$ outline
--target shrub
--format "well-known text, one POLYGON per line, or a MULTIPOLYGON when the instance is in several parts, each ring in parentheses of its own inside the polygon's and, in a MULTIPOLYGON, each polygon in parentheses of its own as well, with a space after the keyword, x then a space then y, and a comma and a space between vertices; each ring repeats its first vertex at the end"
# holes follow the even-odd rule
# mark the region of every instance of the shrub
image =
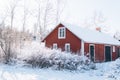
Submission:
POLYGON ((25 60, 27 64, 31 65, 32 67, 47 68, 51 68, 59 70, 66 69, 71 70, 84 69, 88 70, 89 69, 93 69, 93 64, 90 63, 87 57, 83 56, 74 55, 69 53, 59 51, 51 50, 49 48, 49 52, 51 53, 46 53, 46 51, 44 52, 41 51, 35 55, 34 54, 29 57, 29 58, 25 60), (47 55, 48 54, 50 55, 47 55))
POLYGON ((28 65, 34 68, 38 67, 39 68, 50 68, 58 70, 64 70, 62 69, 72 70, 85 69, 83 70, 87 69, 86 70, 94 68, 91 66, 94 64, 91 64, 90 60, 86 57, 85 56, 75 55, 72 53, 63 52, 60 50, 53 50, 40 45, 37 44, 39 43, 35 44, 37 43, 33 43, 31 44, 26 46, 25 45, 21 51, 21 55, 20 53, 17 57, 18 58, 26 63, 26 65, 28 65))

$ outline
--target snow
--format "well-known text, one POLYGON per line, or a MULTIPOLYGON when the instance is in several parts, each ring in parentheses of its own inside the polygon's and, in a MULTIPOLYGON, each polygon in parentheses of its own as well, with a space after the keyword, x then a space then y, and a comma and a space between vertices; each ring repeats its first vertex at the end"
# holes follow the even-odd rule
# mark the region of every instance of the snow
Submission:
POLYGON ((86 73, 74 72, 64 71, 60 71, 48 69, 36 69, 38 68, 34 69, 25 67, 19 67, 13 66, 4 65, 0 66, 0 80, 80 80, 78 79, 87 80, 89 79, 90 80, 101 80, 102 76, 100 79, 97 78, 99 77, 92 75, 91 77, 90 73, 86 73))
POLYGON ((111 36, 110 36, 107 34, 100 32, 92 30, 91 30, 77 26, 69 24, 63 22, 62 24, 75 35, 79 38, 85 41, 85 42, 92 43, 105 44, 118 45, 120 45, 120 42, 115 39, 111 36))
POLYGON ((95 65, 91 63, 90 63, 89 59, 87 59, 89 58, 83 55, 83 56, 78 55, 80 56, 72 54, 72 52, 66 53, 68 52, 63 52, 60 50, 58 50, 47 48, 41 44, 36 41, 34 41, 30 43, 28 42, 25 43, 21 50, 19 50, 15 49, 18 51, 17 54, 17 58, 20 61, 15 61, 17 60, 13 61, 13 63, 14 65, 14 61, 16 64, 16 62, 21 64, 22 63, 29 66, 34 67, 50 68, 57 69, 70 69, 68 70, 72 69, 70 70, 82 69, 84 66, 86 69, 90 69, 95 65), (22 61, 24 62, 19 62, 22 61))
POLYGON ((12 66, 8 65, 0 64, 1 65, 0 68, 0 80, 120 80, 120 73, 118 73, 120 70, 116 68, 120 63, 120 59, 117 60, 112 62, 100 63, 96 63, 96 68, 98 69, 94 70, 90 70, 80 71, 75 71, 59 70, 46 69, 32 68, 26 67, 22 67, 18 65, 12 66))
MULTIPOLYGON (((18 61, 17 62, 15 65, 6 65, 1 63, 0 66, 0 80, 120 80, 120 59, 117 59, 116 61, 101 63, 96 63, 95 66, 96 64, 96 69, 82 70, 83 69, 79 70, 73 70, 75 71, 69 70, 56 70, 52 68, 42 68, 44 69, 37 68, 33 68, 23 65, 26 64, 18 61)), ((39 51, 39 49, 41 50, 40 44, 37 42, 28 43, 30 42, 26 43, 21 51, 21 53, 25 53, 24 54, 20 54, 19 53, 18 58, 26 58, 30 56, 34 51, 34 53, 39 51)), ((46 51, 44 52, 49 52, 49 50, 46 50, 48 49, 42 47, 42 50, 46 51)), ((70 57, 68 53, 67 55, 64 56, 69 57, 70 57)), ((46 55, 48 55, 47 53, 46 55)))

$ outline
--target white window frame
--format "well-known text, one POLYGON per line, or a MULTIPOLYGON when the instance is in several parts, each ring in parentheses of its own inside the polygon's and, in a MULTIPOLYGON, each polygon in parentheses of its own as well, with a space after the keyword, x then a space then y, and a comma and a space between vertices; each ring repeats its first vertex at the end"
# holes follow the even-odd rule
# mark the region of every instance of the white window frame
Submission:
POLYGON ((65 50, 66 52, 70 52, 71 49, 70 44, 71 43, 66 43, 65 46, 65 50), (69 49, 67 49, 68 47, 66 46, 69 46, 69 49))
POLYGON ((65 27, 61 27, 59 28, 58 29, 58 39, 65 39, 66 37, 66 28, 65 27), (59 33, 63 30, 64 33, 59 33), (65 36, 60 36, 63 35, 65 36))
POLYGON ((115 46, 112 47, 113 52, 117 51, 115 50, 115 46))
POLYGON ((53 43, 53 49, 57 49, 58 47, 57 43, 53 43))

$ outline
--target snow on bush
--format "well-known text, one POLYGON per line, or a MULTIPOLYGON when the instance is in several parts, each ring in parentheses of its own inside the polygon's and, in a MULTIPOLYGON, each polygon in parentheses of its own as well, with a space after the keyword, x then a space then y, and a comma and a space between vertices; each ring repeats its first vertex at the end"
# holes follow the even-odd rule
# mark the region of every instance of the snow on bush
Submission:
POLYGON ((75 54, 59 51, 61 50, 54 50, 47 48, 42 45, 38 45, 40 44, 36 42, 32 42, 32 43, 25 44, 23 48, 20 51, 20 52, 17 57, 20 60, 25 61, 25 63, 32 67, 47 68, 51 68, 59 70, 64 69, 72 70, 83 69, 88 69, 95 68, 95 66, 92 66, 95 64, 91 64, 91 63, 87 57, 83 56, 73 55, 75 54))
POLYGON ((117 59, 117 60, 109 63, 108 68, 110 70, 106 70, 106 71, 104 75, 106 79, 107 80, 120 80, 120 58, 117 59))

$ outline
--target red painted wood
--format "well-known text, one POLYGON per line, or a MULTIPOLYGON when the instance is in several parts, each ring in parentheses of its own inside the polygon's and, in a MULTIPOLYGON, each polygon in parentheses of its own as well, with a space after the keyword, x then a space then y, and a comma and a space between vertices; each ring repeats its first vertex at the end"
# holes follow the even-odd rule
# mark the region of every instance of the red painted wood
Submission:
POLYGON ((85 55, 87 55, 89 58, 90 54, 88 53, 90 53, 89 49, 89 45, 92 44, 94 44, 95 48, 95 55, 94 59, 95 57, 95 62, 103 62, 104 60, 104 45, 100 44, 89 43, 85 43, 85 55), (88 54, 86 54, 86 53, 87 53, 88 54))
POLYGON ((111 46, 112 48, 112 60, 116 60, 114 59, 118 58, 117 49, 119 47, 115 46, 115 52, 113 52, 113 46, 111 46))
POLYGON ((61 27, 65 27, 61 24, 57 26, 50 34, 51 35, 49 35, 43 40, 46 42, 46 46, 50 48, 52 48, 53 43, 57 43, 58 44, 58 48, 61 48, 63 52, 65 49, 64 50, 65 47, 65 43, 70 43, 71 49, 71 51, 76 53, 79 52, 80 52, 81 44, 81 40, 78 38, 72 33, 67 29, 66 30, 66 38, 64 39, 58 39, 58 28, 61 27))
MULTIPOLYGON (((58 39, 58 28, 60 27, 64 27, 64 25, 60 24, 42 41, 46 42, 46 47, 52 48, 53 44, 53 43, 57 43, 58 44, 58 48, 60 48, 63 52, 65 49, 65 43, 70 43, 71 49, 71 51, 76 53, 80 54, 81 44, 81 40, 70 31, 67 29, 66 30, 66 38, 64 39, 58 39)), ((85 42, 84 47, 85 50, 84 51, 85 53, 84 54, 89 57, 90 56, 89 51, 89 46, 90 44, 94 44, 95 46, 95 62, 101 62, 105 61, 105 55, 104 50, 105 52, 104 48, 105 50, 105 44, 90 43, 85 42)), ((115 47, 116 51, 113 53, 112 51, 112 60, 115 60, 117 57, 118 56, 117 51, 117 47, 115 47)), ((112 46, 111 44, 111 48, 112 50, 112 46)))
POLYGON ((104 49, 104 45, 102 44, 95 44, 95 61, 98 62, 103 62, 105 59, 104 49))

